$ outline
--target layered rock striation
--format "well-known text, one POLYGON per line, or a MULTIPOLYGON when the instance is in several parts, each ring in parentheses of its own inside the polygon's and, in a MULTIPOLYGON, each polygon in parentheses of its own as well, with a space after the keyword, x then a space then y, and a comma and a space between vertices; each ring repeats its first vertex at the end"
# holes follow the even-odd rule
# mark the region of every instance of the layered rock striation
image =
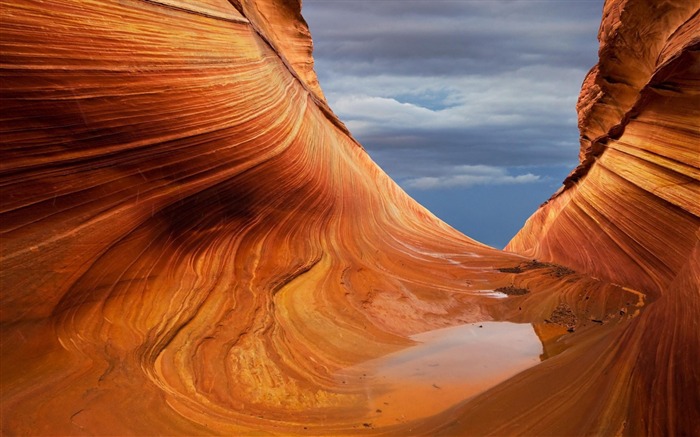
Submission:
POLYGON ((2 97, 0 182, 2 399, 3 435, 176 435, 315 434, 592 434, 682 433, 697 430, 698 394, 686 388, 696 382, 698 291, 697 141, 698 115, 697 7, 672 1, 644 11, 642 2, 608 2, 601 35, 601 65, 587 79, 580 103, 584 161, 562 192, 532 218, 508 248, 526 255, 496 251, 459 234, 412 200, 376 166, 327 106, 313 71, 312 44, 297 1, 83 0, 79 1, 10 1, 0 4, 2 97), (358 364, 411 346, 411 335, 432 329, 489 320, 531 323, 544 344, 544 362, 482 393, 465 392, 459 404, 426 417, 407 417, 390 424, 377 420, 378 412, 368 407, 367 382, 337 376, 358 364), (626 46, 605 41, 639 41, 624 29, 639 28, 635 21, 650 24, 643 71, 635 66, 624 80, 626 46), (519 291, 501 300, 488 296, 496 289, 519 291), (622 66, 605 65, 607 59, 621 59, 622 66), (534 255, 551 263, 529 262, 534 255))
POLYGON ((565 180, 563 189, 534 214, 506 249, 546 259, 557 260, 603 277, 649 291, 660 291, 671 281, 687 261, 695 243, 692 236, 699 225, 700 157, 698 147, 700 140, 698 93, 698 51, 700 47, 700 20, 697 2, 671 2, 607 1, 600 30, 600 62, 586 77, 578 103, 581 150, 581 165, 565 180))
POLYGON ((693 321, 700 312, 700 265, 697 255, 700 236, 700 5, 697 1, 682 2, 606 1, 600 31, 600 61, 585 78, 578 104, 581 163, 564 182, 564 187, 537 211, 507 246, 508 250, 547 260, 556 261, 605 279, 644 291, 655 302, 624 338, 624 346, 631 349, 639 341, 639 348, 629 354, 629 378, 635 394, 634 409, 639 421, 629 421, 626 426, 636 435, 690 435, 700 433, 700 392, 686 388, 700 385, 700 374, 692 363, 700 359, 700 342, 697 322, 693 321))

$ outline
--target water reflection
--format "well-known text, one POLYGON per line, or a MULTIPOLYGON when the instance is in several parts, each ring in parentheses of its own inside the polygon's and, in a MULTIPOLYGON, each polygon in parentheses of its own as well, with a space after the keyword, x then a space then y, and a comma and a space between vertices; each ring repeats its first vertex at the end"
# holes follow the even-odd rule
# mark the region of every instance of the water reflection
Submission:
POLYGON ((430 416, 491 387, 540 362, 540 356, 543 352, 542 344, 531 325, 505 322, 483 322, 435 330, 410 337, 418 343, 408 348, 345 370, 337 376, 344 381, 364 386, 369 411, 366 419, 374 426, 389 425, 430 416))

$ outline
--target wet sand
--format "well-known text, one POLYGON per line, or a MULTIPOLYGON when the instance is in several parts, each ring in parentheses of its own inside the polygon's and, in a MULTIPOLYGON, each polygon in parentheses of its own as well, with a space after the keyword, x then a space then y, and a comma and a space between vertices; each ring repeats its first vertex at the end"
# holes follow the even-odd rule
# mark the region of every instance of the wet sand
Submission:
POLYGON ((365 387, 365 402, 363 406, 366 410, 363 426, 368 427, 391 425, 431 416, 490 388, 522 371, 539 363, 543 348, 539 339, 531 325, 505 322, 481 322, 430 331, 412 336, 417 345, 390 354, 343 370, 336 375, 339 382, 365 387))

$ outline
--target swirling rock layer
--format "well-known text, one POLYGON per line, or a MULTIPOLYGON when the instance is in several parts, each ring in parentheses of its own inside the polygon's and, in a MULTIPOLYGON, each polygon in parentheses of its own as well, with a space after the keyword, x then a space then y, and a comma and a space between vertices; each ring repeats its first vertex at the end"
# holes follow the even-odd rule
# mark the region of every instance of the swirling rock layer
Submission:
MULTIPOLYGON (((669 3, 669 21, 681 31, 669 32, 657 69, 620 127, 624 133, 607 141, 604 154, 594 142, 585 156, 599 157, 580 182, 549 203, 557 215, 541 234, 533 231, 534 218, 510 246, 577 267, 579 272, 488 248, 452 230, 407 196, 371 160, 327 107, 313 71, 310 36, 295 1, 13 1, 1 3, 2 159, 0 163, 2 255, 0 318, 2 325, 2 433, 9 435, 161 434, 174 435, 225 434, 469 433, 473 434, 686 432, 696 427, 697 394, 680 387, 697 381, 698 340, 690 335, 698 309, 697 213, 694 209, 693 148, 688 139, 697 129, 696 25, 686 19, 689 9, 669 3), (411 345, 410 335, 436 328, 487 320, 506 320, 532 324, 544 344, 546 361, 477 396, 427 418, 410 417, 374 427, 361 378, 338 380, 339 371, 411 345), (637 246, 612 246, 618 234, 595 225, 594 213, 623 230, 637 246), (481 292, 500 288, 529 291, 500 300, 481 292), (568 237, 580 247, 566 256, 551 247, 568 237), (621 201, 636 205, 607 216, 604 204, 621 201), (634 185, 633 195, 620 195, 616 184, 634 185), (661 289, 669 297, 644 306, 661 289), (656 240, 638 240, 633 236, 653 231, 656 240), (576 217, 567 204, 591 211, 576 217), (616 266, 597 268, 603 255, 616 266), (637 171, 660 168, 652 179, 637 171), (517 245, 517 239, 538 244, 536 249, 517 245), (658 137, 672 146, 652 148, 658 137), (655 228, 661 220, 674 226, 655 228), (593 234, 601 245, 589 245, 593 234)), ((609 117, 592 99, 588 119, 609 117)))
POLYGON ((698 102, 698 50, 700 46, 700 19, 697 2, 675 2, 607 1, 599 36, 601 61, 586 77, 578 104, 582 163, 568 178, 563 189, 532 217, 521 232, 510 243, 507 249, 565 263, 607 278, 642 289, 658 291, 669 283, 687 260, 695 242, 692 236, 699 225, 700 159, 698 145, 700 141, 700 106, 698 102))
POLYGON ((693 435, 700 432, 700 392, 684 388, 700 386, 700 377, 694 363, 700 358, 697 322, 693 321, 700 312, 700 264, 697 259, 700 219, 700 6, 697 1, 683 2, 606 1, 600 33, 600 63, 590 71, 584 82, 578 105, 581 140, 581 165, 569 176, 561 190, 532 216, 505 249, 557 262, 645 292, 655 301, 646 314, 624 338, 624 344, 638 356, 630 359, 631 370, 628 377, 637 394, 634 405, 641 420, 626 423, 633 434, 670 435, 693 435), (687 414, 677 414, 686 407, 691 411, 687 414))

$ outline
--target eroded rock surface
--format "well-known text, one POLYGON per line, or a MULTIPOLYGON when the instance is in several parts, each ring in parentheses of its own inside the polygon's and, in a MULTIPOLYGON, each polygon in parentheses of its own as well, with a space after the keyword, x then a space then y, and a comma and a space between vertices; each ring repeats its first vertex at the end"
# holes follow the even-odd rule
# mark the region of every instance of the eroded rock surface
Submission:
POLYGON ((568 177, 563 188, 532 216, 506 249, 542 259, 559 262, 602 278, 643 291, 654 301, 648 311, 622 339, 620 356, 625 356, 624 374, 630 383, 636 420, 628 420, 622 430, 633 435, 692 435, 700 432, 700 392, 684 388, 700 385, 700 376, 692 362, 700 360, 700 343, 697 322, 690 322, 690 314, 700 315, 700 264, 697 260, 700 223, 700 26, 699 1, 606 1, 600 31, 600 62, 591 71, 584 82, 578 104, 581 139, 581 165, 568 177))
POLYGON ((684 2, 658 2, 662 7, 635 12, 644 2, 607 2, 601 44, 626 29, 625 11, 652 27, 643 69, 632 67, 623 81, 626 45, 615 46, 623 66, 598 66, 605 76, 631 85, 607 87, 595 72, 588 77, 581 100, 584 169, 566 183, 568 188, 534 216, 510 246, 528 256, 494 250, 457 233, 411 199, 377 167, 328 108, 313 71, 310 37, 296 0, 116 1, 7 1, 0 4, 2 93, 0 185, 2 373, 2 433, 8 435, 197 435, 390 433, 395 434, 680 433, 697 429, 698 394, 681 388, 698 381, 698 275, 697 148, 698 112, 697 9, 684 2), (447 326, 505 320, 533 324, 548 360, 470 399, 430 417, 403 417, 390 424, 374 419, 382 408, 369 408, 366 381, 337 379, 341 371, 412 345, 411 335, 447 326), (544 320, 564 306, 574 318, 575 332, 544 320), (522 268, 534 257, 574 268, 522 268), (527 294, 493 298, 493 289, 528 289, 527 294))

